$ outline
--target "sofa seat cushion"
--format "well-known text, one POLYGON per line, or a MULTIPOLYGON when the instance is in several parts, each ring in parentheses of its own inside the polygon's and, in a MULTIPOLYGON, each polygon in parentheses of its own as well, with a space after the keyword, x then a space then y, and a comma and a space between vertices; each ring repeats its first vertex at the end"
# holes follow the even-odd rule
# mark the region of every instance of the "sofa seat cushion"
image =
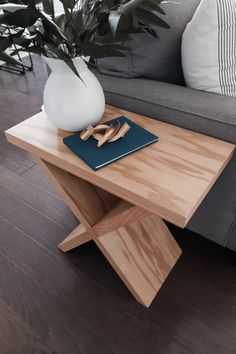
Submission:
POLYGON ((102 75, 95 71, 95 74, 99 80, 105 92, 107 104, 112 105, 135 112, 192 130, 231 142, 236 143, 236 122, 235 118, 236 110, 236 99, 216 94, 191 89, 184 87, 162 82, 138 78, 132 79, 120 78, 116 78, 106 75, 102 75))

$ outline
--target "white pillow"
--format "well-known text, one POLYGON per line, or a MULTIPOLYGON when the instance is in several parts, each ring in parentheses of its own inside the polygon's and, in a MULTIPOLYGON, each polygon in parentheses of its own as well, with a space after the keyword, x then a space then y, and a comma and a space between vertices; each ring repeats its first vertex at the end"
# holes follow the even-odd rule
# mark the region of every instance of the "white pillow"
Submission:
POLYGON ((191 88, 208 91, 233 97, 236 97, 236 0, 202 0, 191 21, 187 26, 183 34, 182 41, 182 63, 186 85, 191 88))

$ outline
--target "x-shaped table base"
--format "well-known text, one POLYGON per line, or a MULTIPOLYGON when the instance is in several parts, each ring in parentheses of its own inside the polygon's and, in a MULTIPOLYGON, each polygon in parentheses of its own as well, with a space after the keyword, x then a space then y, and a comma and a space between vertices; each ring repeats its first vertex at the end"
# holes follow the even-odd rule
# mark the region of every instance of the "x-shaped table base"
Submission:
POLYGON ((48 176, 57 188, 67 204, 75 215, 80 220, 80 225, 67 236, 59 245, 59 249, 65 252, 70 250, 89 241, 93 240, 99 248, 136 299, 142 304, 147 307, 149 306, 181 254, 181 250, 163 221, 160 217, 128 202, 74 175, 35 156, 37 162, 48 176))

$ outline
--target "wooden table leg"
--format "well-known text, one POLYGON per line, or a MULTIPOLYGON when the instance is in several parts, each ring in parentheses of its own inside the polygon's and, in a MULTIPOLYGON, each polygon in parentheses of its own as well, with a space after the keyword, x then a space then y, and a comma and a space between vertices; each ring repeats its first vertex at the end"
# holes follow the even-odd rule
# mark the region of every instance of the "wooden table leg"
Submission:
POLYGON ((85 243, 89 241, 92 241, 92 237, 91 232, 87 231, 83 225, 81 224, 73 230, 58 246, 58 247, 61 251, 66 252, 85 243))
POLYGON ((145 210, 115 196, 51 164, 36 157, 38 163, 56 186, 68 205, 82 223, 62 241, 58 247, 65 252, 82 244, 91 240, 94 241, 133 295, 142 304, 147 307, 149 306, 181 254, 181 250, 168 229, 165 223, 156 215, 150 213, 145 210))
POLYGON ((100 249, 136 299, 145 306, 149 306, 181 254, 181 250, 172 236, 164 222, 157 216, 153 214, 149 214, 141 219, 137 220, 108 233, 93 238, 100 249))

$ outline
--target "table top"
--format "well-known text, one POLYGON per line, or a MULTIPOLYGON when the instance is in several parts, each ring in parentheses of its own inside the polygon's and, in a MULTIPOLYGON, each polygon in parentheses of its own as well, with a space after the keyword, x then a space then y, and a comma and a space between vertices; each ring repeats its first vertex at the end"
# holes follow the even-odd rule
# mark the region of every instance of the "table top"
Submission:
POLYGON ((229 143, 152 119, 107 105, 103 120, 108 120, 123 115, 134 121, 159 137, 159 141, 147 147, 97 171, 93 171, 77 156, 68 149, 63 143, 62 138, 70 134, 59 130, 49 121, 45 113, 41 112, 6 131, 8 141, 67 171, 100 187, 134 204, 159 215, 160 217, 181 227, 185 226, 229 161, 233 154, 235 146, 229 143))

